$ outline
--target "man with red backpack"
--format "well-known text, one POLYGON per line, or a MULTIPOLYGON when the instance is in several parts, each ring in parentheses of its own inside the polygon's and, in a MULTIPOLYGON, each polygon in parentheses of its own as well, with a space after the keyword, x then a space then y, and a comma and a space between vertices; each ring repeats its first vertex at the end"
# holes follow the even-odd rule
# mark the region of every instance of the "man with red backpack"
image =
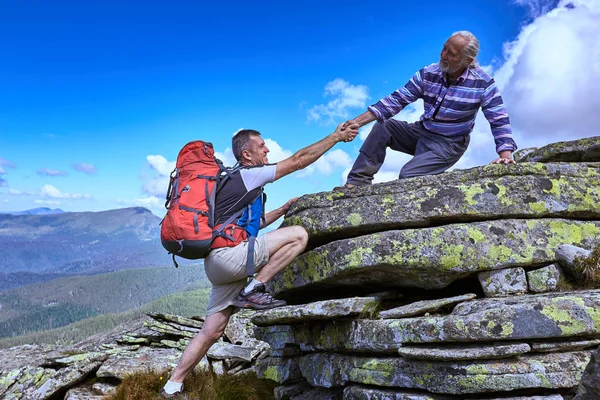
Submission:
POLYGON ((161 392, 163 398, 175 398, 183 393, 183 381, 204 356, 210 347, 222 336, 235 307, 265 309, 286 305, 284 301, 276 299, 265 290, 265 283, 282 270, 304 251, 308 240, 307 232, 301 226, 292 226, 278 229, 257 237, 258 230, 267 226, 285 214, 296 199, 291 200, 281 207, 265 214, 263 210, 265 198, 262 194, 263 186, 310 165, 337 143, 352 141, 358 133, 358 124, 351 124, 342 129, 341 123, 335 131, 323 139, 297 152, 289 158, 274 164, 268 164, 268 148, 257 130, 242 130, 232 138, 232 147, 234 155, 242 167, 230 176, 216 193, 214 216, 215 227, 228 224, 231 217, 246 209, 228 234, 216 237, 213 243, 213 249, 204 260, 206 274, 212 285, 206 317, 201 330, 189 343, 171 377, 161 392), (257 275, 246 284, 247 267, 252 264, 257 275), (243 236, 253 239, 239 242, 239 235, 243 230, 243 236), (253 251, 247 251, 254 245, 253 251), (248 263, 248 257, 254 261, 248 263), (248 199, 254 199, 248 204, 248 199))

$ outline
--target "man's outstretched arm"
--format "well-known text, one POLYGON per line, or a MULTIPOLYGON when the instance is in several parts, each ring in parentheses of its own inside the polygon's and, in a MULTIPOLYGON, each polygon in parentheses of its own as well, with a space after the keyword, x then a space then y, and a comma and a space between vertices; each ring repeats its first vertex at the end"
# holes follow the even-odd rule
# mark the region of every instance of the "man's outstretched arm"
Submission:
POLYGON ((358 133, 358 124, 352 123, 343 128, 341 127, 345 124, 340 124, 333 133, 321 140, 311 145, 300 150, 290 157, 276 164, 276 169, 275 180, 294 172, 305 168, 314 162, 337 143, 344 141, 352 141, 358 133))
POLYGON ((281 217, 285 215, 291 206, 298 198, 297 197, 290 199, 290 200, 280 207, 265 214, 265 218, 264 223, 261 219, 261 223, 260 227, 261 229, 269 225, 281 217))

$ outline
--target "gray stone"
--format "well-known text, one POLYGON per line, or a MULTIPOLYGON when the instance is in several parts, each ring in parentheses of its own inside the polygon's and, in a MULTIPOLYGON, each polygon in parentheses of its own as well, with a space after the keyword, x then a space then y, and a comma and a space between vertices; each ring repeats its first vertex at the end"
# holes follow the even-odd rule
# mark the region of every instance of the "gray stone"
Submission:
POLYGON ((596 152, 595 150, 600 142, 600 137, 597 136, 570 141, 552 143, 538 149, 526 155, 522 158, 521 162, 540 162, 544 163, 555 162, 569 162, 592 161, 600 161, 600 157, 595 157, 596 152))
POLYGON ((600 399, 600 347, 592 353, 589 363, 586 367, 579 387, 576 395, 575 400, 595 400, 600 399))
POLYGON ((218 375, 222 375, 225 373, 225 369, 223 363, 223 361, 217 360, 212 360, 214 361, 209 361, 210 365, 210 369, 213 373, 218 375))
POLYGON ((102 400, 105 395, 97 393, 97 392, 91 388, 87 387, 79 387, 68 390, 63 400, 102 400))
POLYGON ((531 292, 542 293, 556 290, 559 283, 564 279, 562 271, 560 267, 554 264, 542 268, 527 272, 527 277, 528 287, 531 292))
POLYGON ((449 225, 430 228, 389 231, 332 242, 301 255, 287 268, 273 278, 268 285, 276 294, 298 296, 302 289, 313 287, 371 285, 387 285, 410 286, 428 289, 443 288, 456 280, 478 272, 516 267, 530 267, 534 265, 546 265, 555 261, 557 246, 562 243, 569 243, 581 246, 589 246, 600 240, 600 222, 551 219, 536 220, 505 220, 449 225))
POLYGON ((582 157, 582 161, 591 162, 593 162, 600 161, 600 143, 596 143, 598 144, 591 145, 585 152, 582 157))
POLYGON ((490 165, 436 175, 416 177, 342 191, 324 192, 303 196, 295 203, 287 214, 282 226, 301 225, 308 231, 311 245, 320 245, 328 241, 387 230, 403 229, 461 222, 518 218, 577 218, 584 215, 588 218, 597 218, 600 207, 600 188, 597 164, 536 164, 526 163, 514 165, 490 165))
POLYGON ((312 388, 305 391, 298 395, 291 397, 290 400, 343 400, 343 390, 335 388, 335 389, 316 388, 312 388))
POLYGON ((403 357, 412 359, 425 360, 448 361, 471 360, 487 360, 507 358, 527 353, 532 349, 527 343, 498 343, 487 345, 458 345, 454 344, 441 347, 439 346, 435 347, 429 346, 425 347, 403 346, 398 349, 398 354, 403 357))
POLYGON ((97 382, 92 385, 92 389, 97 392, 103 395, 111 395, 115 393, 116 392, 117 386, 108 383, 102 382, 97 382))
POLYGON ((374 310, 378 307, 380 300, 374 297, 355 297, 350 298, 319 301, 302 305, 280 307, 268 310, 258 312, 253 316, 252 321, 256 326, 263 326, 294 323, 316 320, 326 320, 330 319, 350 316, 354 316, 374 310))
POLYGON ((274 326, 271 326, 267 328, 263 327, 257 327, 253 330, 256 338, 269 344, 271 351, 276 350, 282 350, 288 347, 297 347, 294 335, 294 328, 289 325, 278 325, 274 326))
POLYGON ((255 314, 255 310, 245 309, 241 309, 240 311, 232 315, 225 329, 225 337, 233 344, 244 345, 246 340, 254 338, 253 333, 254 325, 251 321, 252 316, 255 314))
POLYGON ((379 317, 383 319, 398 318, 420 315, 430 312, 435 312, 445 307, 476 298, 476 294, 467 294, 443 299, 428 300, 424 300, 387 310, 379 312, 379 317))
POLYGON ((196 331, 202 328, 203 323, 203 319, 197 317, 191 318, 187 318, 180 316, 172 314, 154 313, 148 313, 147 315, 157 321, 160 321, 168 323, 174 323, 183 327, 188 327, 195 328, 196 331))
POLYGON ((520 149, 513 153, 513 159, 518 163, 522 161, 522 158, 538 149, 535 147, 531 147, 533 148, 528 148, 520 149))
POLYGON ((115 355, 105 361, 96 373, 99 378, 116 378, 122 380, 128 374, 150 370, 154 371, 171 370, 176 366, 182 352, 175 349, 170 349, 143 347, 135 352, 126 352, 115 355))
POLYGON ((255 346, 243 346, 222 342, 218 342, 212 345, 207 352, 207 356, 212 359, 224 360, 227 359, 235 359, 250 362, 256 358, 261 352, 268 350, 268 344, 266 343, 257 341, 255 346))
POLYGON ((487 297, 493 297, 517 295, 527 293, 527 281, 524 269, 519 267, 520 268, 512 268, 490 271, 485 271, 478 274, 478 279, 482 286, 484 292, 487 297))
POLYGON ((307 391, 313 387, 305 381, 300 381, 300 382, 279 386, 274 389, 274 396, 275 400, 288 400, 294 396, 298 395, 305 391, 307 391))
POLYGON ((433 393, 461 395, 472 393, 505 392, 528 389, 569 389, 577 386, 590 356, 589 351, 566 353, 552 353, 523 356, 497 361, 463 362, 444 362, 411 360, 400 358, 380 358, 320 353, 311 354, 300 357, 298 363, 303 377, 312 385, 324 387, 337 387, 353 384, 366 384, 379 386, 426 390, 433 393))
POLYGON ((296 381, 302 377, 295 358, 278 358, 268 357, 258 361, 255 365, 256 371, 256 376, 260 379, 269 379, 280 384, 296 381))
POLYGON ((455 398, 441 395, 407 391, 403 390, 404 391, 385 389, 378 389, 360 386, 356 386, 349 386, 344 389, 344 400, 449 400, 455 398))
POLYGON ((584 279, 581 273, 577 271, 576 261, 580 259, 584 259, 590 257, 592 252, 581 247, 568 244, 562 244, 558 246, 556 252, 556 256, 557 260, 567 274, 573 277, 574 279, 579 280, 584 279))
POLYGON ((532 352, 546 352, 569 351, 573 351, 582 350, 600 345, 600 339, 593 339, 591 340, 578 340, 568 341, 538 342, 534 342, 530 343, 532 352))
MULTIPOLYGON (((511 298, 491 298, 474 300, 457 305, 451 314, 444 316, 378 320, 343 320, 299 325, 294 327, 286 326, 284 342, 292 341, 304 351, 344 351, 383 353, 397 353, 399 347, 408 343, 480 342, 487 341, 563 338, 600 335, 600 290, 554 293, 522 296, 511 298)), ((270 338, 282 342, 280 326, 256 328, 257 337, 269 342, 270 338)))

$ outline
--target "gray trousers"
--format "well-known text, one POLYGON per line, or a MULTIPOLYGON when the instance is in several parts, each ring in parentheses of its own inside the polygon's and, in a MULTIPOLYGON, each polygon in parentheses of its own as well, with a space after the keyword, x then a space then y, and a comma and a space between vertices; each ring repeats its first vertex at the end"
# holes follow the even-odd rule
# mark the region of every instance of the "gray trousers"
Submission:
POLYGON ((413 155, 412 159, 403 166, 399 174, 399 179, 417 176, 439 174, 451 167, 459 160, 466 150, 470 140, 469 135, 448 137, 434 133, 423 128, 419 122, 409 123, 392 119, 388 119, 382 123, 377 121, 361 148, 347 179, 348 184, 360 186, 371 184, 374 176, 380 169, 385 159, 387 148, 413 155))

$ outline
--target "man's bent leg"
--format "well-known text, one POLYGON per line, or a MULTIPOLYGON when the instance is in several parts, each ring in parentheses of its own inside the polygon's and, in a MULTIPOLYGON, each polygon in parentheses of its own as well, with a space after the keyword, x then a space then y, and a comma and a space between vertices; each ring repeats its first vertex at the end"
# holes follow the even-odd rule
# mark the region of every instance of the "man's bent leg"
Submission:
POLYGON ((210 347, 222 336, 232 313, 232 307, 229 307, 224 310, 215 313, 206 317, 201 330, 190 342, 183 353, 179 362, 172 374, 170 380, 173 382, 183 382, 186 377, 201 360, 205 355, 210 347))
POLYGON ((355 161, 347 179, 346 185, 362 186, 371 184, 374 176, 379 170, 385 160, 386 152, 388 147, 401 152, 413 155, 419 138, 412 124, 397 120, 389 119, 383 123, 377 122, 373 127, 367 138, 361 147, 359 155, 355 161))
POLYGON ((308 242, 308 235, 305 229, 300 226, 290 226, 266 233, 266 239, 269 249, 269 261, 262 268, 258 274, 256 279, 262 282, 267 282, 275 275, 287 266, 300 254, 304 251, 308 242))
POLYGON ((417 176, 440 174, 452 167, 461 157, 467 149, 469 142, 469 137, 447 138, 441 137, 430 133, 425 135, 423 139, 419 141, 414 157, 404 165, 399 174, 399 179, 407 178, 417 176))

